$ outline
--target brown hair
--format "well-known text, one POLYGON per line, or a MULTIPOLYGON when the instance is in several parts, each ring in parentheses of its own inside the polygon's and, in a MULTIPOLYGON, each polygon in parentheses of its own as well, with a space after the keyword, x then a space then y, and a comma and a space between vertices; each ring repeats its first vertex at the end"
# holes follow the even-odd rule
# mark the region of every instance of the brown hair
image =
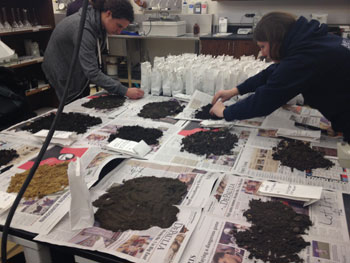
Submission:
POLYGON ((132 23, 134 19, 134 12, 133 8, 131 4, 128 0, 90 0, 90 2, 94 9, 98 10, 102 12, 109 10, 112 12, 112 17, 115 18, 121 19, 125 19, 132 23))
POLYGON ((253 35, 255 41, 264 42, 268 42, 270 46, 270 55, 271 59, 277 61, 281 59, 280 49, 284 39, 287 33, 291 27, 296 21, 296 17, 292 14, 281 12, 272 12, 263 16, 257 25, 254 31, 254 37, 253 35))

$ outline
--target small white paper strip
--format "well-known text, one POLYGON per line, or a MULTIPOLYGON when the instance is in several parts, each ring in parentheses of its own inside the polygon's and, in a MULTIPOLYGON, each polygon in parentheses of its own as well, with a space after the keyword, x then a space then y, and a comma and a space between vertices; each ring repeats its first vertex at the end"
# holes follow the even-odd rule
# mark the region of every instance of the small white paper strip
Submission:
POLYGON ((201 121, 200 124, 201 127, 213 128, 220 127, 229 127, 233 126, 233 123, 228 122, 224 120, 203 120, 205 121, 201 121))
POLYGON ((299 185, 283 183, 264 181, 259 188, 258 194, 266 196, 278 197, 295 200, 304 201, 304 206, 307 206, 317 201, 321 198, 322 191, 322 187, 313 186, 299 185))
MULTIPOLYGON (((71 145, 76 139, 76 133, 72 132, 62 131, 55 131, 53 136, 52 138, 52 142, 55 143, 65 145, 71 145)), ((47 138, 46 137, 47 135, 49 130, 45 129, 43 129, 33 135, 35 136, 41 139, 47 138)))
POLYGON ((1 214, 8 210, 11 206, 16 197, 16 194, 0 191, 0 214, 1 214))
POLYGON ((120 138, 116 138, 106 146, 107 148, 108 149, 122 153, 136 157, 140 157, 141 158, 151 151, 151 147, 148 145, 142 140, 139 142, 132 141, 126 140, 120 138))

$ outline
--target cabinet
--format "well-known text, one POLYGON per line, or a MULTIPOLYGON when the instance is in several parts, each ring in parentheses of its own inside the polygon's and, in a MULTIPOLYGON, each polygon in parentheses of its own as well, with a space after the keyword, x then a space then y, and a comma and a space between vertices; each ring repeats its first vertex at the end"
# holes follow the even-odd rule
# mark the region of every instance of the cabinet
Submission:
POLYGON ((52 0, 1 0, 0 3, 0 37, 1 41, 14 50, 18 57, 13 58, 9 61, 3 61, 0 65, 11 68, 15 71, 16 75, 22 82, 26 89, 25 93, 29 105, 32 110, 39 108, 48 106, 53 107, 57 107, 57 99, 54 91, 45 81, 45 77, 41 69, 41 64, 43 60, 43 54, 55 25, 53 9, 52 4, 52 0), (33 50, 32 45, 37 45, 36 52, 32 52, 33 50), (7 27, 5 27, 5 18, 7 22, 7 27), (10 24, 11 28, 8 27, 10 24))
POLYGON ((251 55, 258 56, 259 48, 253 40, 216 40, 206 39, 200 41, 201 48, 200 53, 205 54, 216 56, 223 55, 229 55, 234 57, 239 58, 244 55, 249 56, 247 55, 251 55))

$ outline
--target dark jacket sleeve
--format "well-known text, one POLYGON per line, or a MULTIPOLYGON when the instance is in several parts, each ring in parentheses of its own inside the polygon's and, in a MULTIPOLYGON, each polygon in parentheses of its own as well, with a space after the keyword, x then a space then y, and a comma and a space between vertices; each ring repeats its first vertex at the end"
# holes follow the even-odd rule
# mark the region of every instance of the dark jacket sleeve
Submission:
POLYGON ((93 83, 105 89, 110 93, 115 94, 125 95, 127 91, 127 87, 121 84, 119 81, 112 78, 102 72, 98 66, 96 50, 97 50, 97 40, 94 36, 89 30, 85 28, 84 31, 80 49, 79 54, 79 60, 82 68, 86 77, 93 83))
MULTIPOLYGON (((311 63, 303 63, 303 59, 297 57, 293 57, 281 62, 267 78, 266 83, 255 88, 255 93, 247 98, 228 107, 224 111, 224 118, 228 121, 246 119, 268 115, 274 111, 307 88, 307 81, 312 78, 315 73, 314 72, 311 63)), ((253 76, 252 80, 248 79, 249 87, 248 89, 248 84, 243 83, 243 91, 250 90, 254 90, 251 85, 254 83, 259 83, 259 81, 263 80, 264 74, 259 73, 258 76, 253 76)))

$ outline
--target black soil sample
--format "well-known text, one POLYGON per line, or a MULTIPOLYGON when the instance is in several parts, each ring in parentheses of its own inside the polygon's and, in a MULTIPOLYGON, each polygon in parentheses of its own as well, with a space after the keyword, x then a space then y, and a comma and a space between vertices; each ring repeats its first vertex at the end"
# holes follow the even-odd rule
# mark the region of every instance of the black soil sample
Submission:
POLYGON ((185 151, 199 155, 205 155, 207 156, 212 154, 215 155, 227 155, 232 154, 232 149, 236 146, 238 141, 238 137, 230 132, 228 129, 223 129, 216 131, 218 130, 203 131, 197 132, 182 139, 182 146, 181 151, 187 150, 185 151))
POLYGON ((277 146, 273 148, 274 153, 272 155, 274 160, 279 160, 282 165, 290 167, 293 172, 294 167, 295 168, 301 171, 309 170, 319 168, 323 168, 328 169, 335 164, 329 160, 324 158, 324 154, 318 151, 314 150, 310 147, 310 143, 305 143, 301 141, 295 140, 281 140, 277 146))
POLYGON ((280 202, 273 201, 263 202, 259 200, 251 200, 249 204, 250 208, 243 214, 252 225, 248 230, 237 232, 237 229, 233 229, 234 235, 237 243, 239 247, 247 249, 250 253, 249 258, 260 259, 265 262, 276 263, 290 263, 288 262, 298 263, 305 262, 297 254, 303 249, 311 244, 306 242, 301 236, 312 224, 308 215, 298 214, 290 207, 280 202))
POLYGON ((100 223, 103 228, 114 231, 137 230, 146 230, 153 226, 157 226, 163 228, 169 228, 177 219, 177 214, 179 210, 175 205, 179 204, 187 192, 187 188, 186 184, 176 179, 151 177, 140 177, 131 180, 125 181, 122 185, 110 188, 107 193, 103 195, 97 200, 93 202, 94 206, 99 208, 95 214, 96 220, 100 223))
MULTIPOLYGON (((61 117, 59 121, 56 126, 56 130, 65 131, 77 132, 78 134, 85 133, 87 129, 98 124, 102 123, 101 118, 91 116, 79 113, 74 113, 62 113, 61 117)), ((32 133, 35 133, 43 129, 50 129, 50 128, 55 116, 55 113, 51 113, 51 114, 44 117, 36 120, 27 124, 26 126, 22 127, 22 130, 27 130, 32 133)))
POLYGON ((184 106, 180 105, 181 104, 177 101, 165 101, 163 102, 157 102, 149 103, 143 106, 142 110, 138 114, 138 116, 145 118, 158 119, 164 118, 168 116, 173 116, 183 111, 184 106))
POLYGON ((136 125, 137 126, 124 126, 118 129, 117 133, 111 134, 108 140, 108 142, 110 142, 117 138, 139 142, 139 141, 143 140, 149 145, 159 144, 158 139, 163 136, 163 132, 161 130, 153 128, 144 128, 140 126, 136 125))
POLYGON ((219 120, 224 118, 220 118, 215 115, 211 115, 209 112, 213 105, 211 104, 207 104, 209 105, 204 106, 197 110, 196 110, 195 114, 195 118, 205 120, 219 120))
POLYGON ((19 157, 16 150, 12 149, 8 149, 10 150, 0 150, 0 166, 6 165, 14 159, 18 157, 19 157))
POLYGON ((110 94, 108 95, 103 95, 93 99, 87 102, 82 104, 81 106, 88 108, 103 109, 110 109, 119 107, 123 105, 125 101, 126 98, 123 96, 110 94))

